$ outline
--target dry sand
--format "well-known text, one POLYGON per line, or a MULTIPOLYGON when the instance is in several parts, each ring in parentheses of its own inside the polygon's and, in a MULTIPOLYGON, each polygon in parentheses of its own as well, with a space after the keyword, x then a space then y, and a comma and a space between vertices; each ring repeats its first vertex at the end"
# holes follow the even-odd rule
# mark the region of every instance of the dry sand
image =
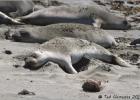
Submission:
POLYGON ((77 74, 73 75, 68 74, 61 70, 61 68, 56 64, 50 62, 50 63, 44 66, 40 69, 35 71, 31 71, 22 67, 24 63, 24 59, 27 54, 31 51, 36 49, 40 44, 22 43, 9 41, 4 39, 4 33, 8 28, 12 28, 25 27, 23 26, 11 26, 1 25, 0 28, 0 84, 0 100, 80 100, 118 100, 140 100, 140 69, 137 67, 140 67, 140 47, 128 47, 129 43, 136 38, 140 38, 140 30, 131 30, 125 31, 107 30, 108 33, 114 35, 116 39, 119 43, 118 47, 110 49, 111 52, 118 55, 124 59, 132 64, 136 64, 130 68, 124 68, 117 65, 113 65, 104 63, 93 58, 88 66, 88 70, 81 72, 77 74), (94 92, 84 92, 82 89, 82 85, 87 79, 100 80, 102 81, 102 88, 100 92, 92 93, 94 92), (26 89, 30 91, 35 93, 35 95, 18 95, 19 92, 24 89, 26 89), (6 54, 9 49, 11 54, 6 54))

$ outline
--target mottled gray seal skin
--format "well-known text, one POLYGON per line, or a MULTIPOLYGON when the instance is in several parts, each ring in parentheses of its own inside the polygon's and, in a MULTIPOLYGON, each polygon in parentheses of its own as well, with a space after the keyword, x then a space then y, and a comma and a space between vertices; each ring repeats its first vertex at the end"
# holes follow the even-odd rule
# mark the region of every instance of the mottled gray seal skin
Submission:
POLYGON ((19 18, 19 21, 21 21, 25 23, 36 25, 47 25, 57 23, 77 23, 93 25, 106 29, 129 29, 131 26, 127 21, 126 19, 118 16, 116 16, 112 14, 103 8, 96 4, 91 5, 93 6, 69 6, 61 6, 53 7, 55 6, 50 7, 40 10, 34 12, 26 16, 19 18), (97 23, 97 19, 101 21, 99 21, 97 23))
POLYGON ((136 39, 129 44, 131 45, 135 45, 140 44, 140 38, 139 38, 137 39, 136 39))
POLYGON ((16 17, 26 15, 33 11, 34 3, 33 4, 32 0, 0 0, 0 11, 12 17, 16 17))
POLYGON ((62 37, 60 38, 56 38, 44 43, 44 44, 41 45, 38 50, 34 52, 29 56, 25 59, 25 63, 24 68, 28 68, 34 70, 39 68, 49 61, 51 61, 58 64, 61 68, 67 70, 65 71, 71 74, 77 73, 78 72, 74 69, 73 64, 77 63, 79 61, 84 57, 88 59, 92 59, 93 58, 98 59, 105 62, 119 65, 124 67, 128 67, 132 66, 130 65, 118 56, 114 55, 106 49, 92 42, 92 43, 87 41, 87 40, 78 39, 74 38, 66 38, 62 37))
POLYGON ((104 30, 98 29, 95 28, 90 25, 79 24, 71 23, 60 23, 58 24, 54 24, 46 26, 31 28, 20 29, 12 30, 8 32, 9 36, 15 41, 20 42, 41 43, 45 42, 56 37, 68 37, 84 39, 89 41, 94 42, 106 48, 113 47, 111 46, 116 46, 117 44, 115 40, 111 35, 106 33, 104 30))
POLYGON ((20 25, 24 23, 19 22, 16 20, 12 18, 1 12, 0 13, 0 24, 13 24, 20 25))

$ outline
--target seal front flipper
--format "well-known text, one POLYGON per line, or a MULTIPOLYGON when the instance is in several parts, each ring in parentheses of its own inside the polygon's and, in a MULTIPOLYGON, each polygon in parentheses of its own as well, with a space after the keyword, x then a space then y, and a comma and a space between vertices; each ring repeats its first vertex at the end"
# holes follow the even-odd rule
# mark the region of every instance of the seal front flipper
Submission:
POLYGON ((131 65, 125 61, 121 58, 116 55, 112 55, 112 63, 125 67, 132 67, 132 65, 131 65))

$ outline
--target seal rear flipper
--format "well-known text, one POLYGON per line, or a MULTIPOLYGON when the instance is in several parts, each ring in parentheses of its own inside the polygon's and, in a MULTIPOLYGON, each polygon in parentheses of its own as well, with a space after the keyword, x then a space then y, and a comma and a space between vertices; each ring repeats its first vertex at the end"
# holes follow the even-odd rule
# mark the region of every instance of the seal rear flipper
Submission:
POLYGON ((15 19, 12 19, 10 20, 12 24, 20 25, 24 25, 24 23, 20 22, 15 19))
POLYGON ((0 13, 1 20, 4 20, 0 23, 3 24, 12 24, 20 25, 24 24, 12 18, 1 12, 0 13))
POLYGON ((123 67, 132 67, 132 65, 131 65, 125 61, 121 58, 116 55, 106 54, 94 54, 90 56, 85 55, 87 56, 84 57, 91 59, 93 56, 93 58, 98 59, 104 62, 113 64, 122 66, 123 67))
POLYGON ((25 24, 20 17, 16 18, 14 20, 19 23, 23 25, 25 24))
POLYGON ((125 61, 121 58, 116 55, 112 55, 112 63, 115 64, 119 65, 123 67, 132 67, 132 65, 131 65, 125 61))

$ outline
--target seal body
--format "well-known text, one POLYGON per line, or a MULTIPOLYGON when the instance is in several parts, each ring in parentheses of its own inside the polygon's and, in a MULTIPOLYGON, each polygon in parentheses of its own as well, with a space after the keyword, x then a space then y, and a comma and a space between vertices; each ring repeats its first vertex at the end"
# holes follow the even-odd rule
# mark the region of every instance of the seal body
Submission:
POLYGON ((30 42, 34 43, 35 42, 42 43, 47 41, 56 37, 68 37, 84 39, 89 41, 94 42, 106 48, 108 48, 112 46, 116 46, 117 44, 114 38, 109 34, 108 34, 103 30, 94 28, 93 26, 89 25, 80 24, 70 23, 60 23, 58 24, 54 24, 46 26, 38 27, 34 28, 18 29, 14 30, 9 32, 10 35, 11 33, 12 38, 14 41, 23 42, 30 42))
POLYGON ((18 25, 23 24, 14 19, 8 16, 2 12, 0 12, 0 24, 16 24, 18 25))
POLYGON ((12 17, 16 17, 29 14, 29 13, 33 11, 33 7, 34 5, 32 1, 33 0, 1 0, 0 3, 0 11, 1 11, 6 14, 10 15, 12 17))
POLYGON ((96 27, 100 27, 106 29, 128 29, 130 28, 130 24, 127 22, 125 18, 119 17, 112 14, 103 8, 98 5, 93 3, 93 5, 91 6, 70 6, 72 5, 66 6, 54 6, 50 7, 40 10, 34 12, 26 16, 20 18, 19 21, 20 21, 31 24, 38 25, 47 25, 57 23, 78 23, 94 25, 99 25, 96 27), (101 21, 96 21, 99 20, 101 21))
POLYGON ((52 6, 48 8, 45 8, 41 10, 36 11, 26 16, 22 17, 21 17, 20 21, 31 24, 40 25, 47 25, 57 23, 77 23, 90 24, 90 26, 93 22, 93 19, 88 17, 89 13, 87 16, 84 11, 83 14, 81 11, 81 14, 79 13, 81 8, 79 8, 76 6, 74 6, 74 8, 71 6, 52 6))
POLYGON ((74 64, 81 60, 80 59, 84 57, 89 59, 94 58, 101 60, 105 62, 117 64, 121 66, 130 67, 130 65, 120 58, 112 54, 106 49, 94 43, 89 42, 86 40, 71 38, 56 38, 51 40, 47 42, 46 42, 40 46, 38 50, 36 51, 30 56, 25 59, 25 63, 24 67, 26 68, 33 69, 37 69, 49 61, 55 62, 55 63, 59 64, 62 68, 63 69, 67 70, 65 71, 72 74, 72 73, 76 73, 78 72, 74 69, 73 64, 74 64))

